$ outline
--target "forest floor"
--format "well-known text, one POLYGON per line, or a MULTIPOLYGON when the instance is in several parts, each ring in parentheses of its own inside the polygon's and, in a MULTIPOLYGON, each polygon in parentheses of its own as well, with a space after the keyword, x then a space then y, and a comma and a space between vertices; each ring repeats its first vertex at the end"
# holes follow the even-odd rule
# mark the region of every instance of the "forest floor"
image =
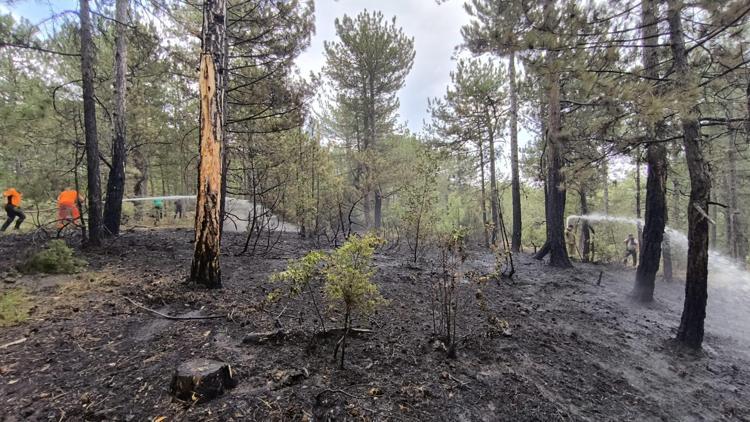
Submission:
MULTIPOLYGON (((269 307, 262 304, 273 286, 266 280, 271 272, 284 268, 287 260, 302 255, 313 246, 292 234, 284 234, 275 251, 262 256, 236 256, 244 235, 231 232, 224 238, 223 289, 211 291, 184 284, 192 253, 191 230, 163 228, 129 231, 99 251, 78 251, 90 264, 85 272, 75 275, 2 277, 32 247, 30 235, 0 236, 0 289, 24 288, 34 305, 26 322, 0 329, 0 414, 3 421, 38 420, 160 421, 301 420, 442 420, 458 421, 651 420, 750 420, 750 369, 747 293, 711 290, 705 349, 699 353, 686 352, 671 342, 680 318, 683 282, 657 283, 657 299, 650 307, 633 303, 627 298, 635 271, 626 267, 577 264, 570 270, 557 270, 522 254, 517 257, 515 278, 481 284, 487 307, 477 305, 477 283, 460 284, 459 335, 463 339, 455 359, 449 359, 433 337, 429 280, 435 269, 428 264, 410 265, 405 254, 378 253, 376 281, 389 304, 355 325, 375 331, 350 340, 343 371, 332 362, 333 338, 313 339, 313 314, 303 299, 283 300, 269 307), (193 357, 220 359, 231 364, 239 382, 237 387, 206 403, 185 403, 170 397, 170 380, 176 365, 193 357), (248 333, 273 330, 275 317, 296 334, 262 344, 242 344, 248 333), (174 315, 222 315, 226 318, 172 321, 135 307, 126 297, 155 310, 174 315), (510 330, 498 329, 499 320, 507 320, 510 330)), ((475 275, 493 272, 493 256, 470 250, 467 266, 475 275)), ((331 311, 327 321, 329 328, 341 319, 331 311)))

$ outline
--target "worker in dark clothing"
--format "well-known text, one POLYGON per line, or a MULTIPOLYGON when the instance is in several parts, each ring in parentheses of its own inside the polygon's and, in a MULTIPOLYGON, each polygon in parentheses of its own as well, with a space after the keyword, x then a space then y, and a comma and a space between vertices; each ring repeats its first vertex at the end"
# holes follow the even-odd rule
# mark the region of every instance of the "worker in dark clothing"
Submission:
POLYGON ((26 217, 20 207, 21 201, 21 195, 15 188, 8 188, 3 194, 6 198, 5 210, 7 214, 7 219, 0 229, 0 231, 5 231, 16 218, 17 218, 14 229, 18 230, 26 217))
POLYGON ((627 238, 624 242, 625 244, 626 250, 623 262, 623 264, 627 264, 628 257, 632 257, 633 267, 637 267, 638 241, 634 238, 633 234, 629 234, 627 238))
POLYGON ((183 203, 181 199, 177 199, 175 202, 175 210, 174 219, 183 218, 183 203))

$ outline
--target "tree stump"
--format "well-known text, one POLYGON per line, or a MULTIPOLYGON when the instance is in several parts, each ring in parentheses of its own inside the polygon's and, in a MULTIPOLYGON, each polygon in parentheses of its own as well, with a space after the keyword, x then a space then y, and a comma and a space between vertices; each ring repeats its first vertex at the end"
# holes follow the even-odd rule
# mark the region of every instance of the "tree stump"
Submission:
POLYGON ((176 369, 173 376, 171 386, 172 393, 178 398, 182 400, 197 401, 206 401, 221 395, 227 388, 233 388, 237 384, 232 370, 229 364, 223 362, 201 358, 197 358, 180 364, 176 369))

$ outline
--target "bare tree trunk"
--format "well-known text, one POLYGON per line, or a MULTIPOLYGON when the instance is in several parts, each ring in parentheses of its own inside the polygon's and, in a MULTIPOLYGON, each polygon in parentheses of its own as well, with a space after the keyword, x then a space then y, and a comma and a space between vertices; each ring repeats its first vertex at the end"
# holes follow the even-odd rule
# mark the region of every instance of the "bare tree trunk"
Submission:
MULTIPOLYGON (((667 160, 667 150, 662 142, 652 142, 647 147, 646 158, 648 164, 647 173, 645 221, 641 241, 640 257, 635 280, 634 295, 640 302, 652 302, 655 285, 655 278, 659 268, 667 214, 666 187, 668 167, 667 160)), ((643 49, 644 75, 654 79, 659 79, 657 45, 658 41, 657 14, 658 9, 656 0, 642 0, 642 33, 645 45, 643 49)), ((661 138, 664 131, 664 124, 658 123, 648 128, 651 140, 656 140, 661 138)), ((639 219, 640 217, 640 183, 638 183, 638 193, 637 198, 639 219)))
MULTIPOLYGON (((667 282, 673 281, 673 265, 672 260, 671 241, 668 233, 665 231, 662 243, 663 272, 663 280, 667 282)), ((668 212, 668 207, 665 203, 665 223, 669 223, 668 212)))
MULTIPOLYGON (((369 147, 375 151, 376 143, 376 120, 374 80, 374 75, 370 75, 368 79, 369 109, 369 129, 368 133, 369 139, 369 147)), ((374 200, 374 226, 378 231, 382 226, 382 194, 377 180, 377 176, 369 175, 370 180, 375 179, 375 185, 373 190, 374 200)))
POLYGON ((89 0, 80 0, 81 63, 83 96, 84 119, 87 166, 89 236, 88 241, 90 246, 99 246, 101 242, 102 213, 100 176, 99 171, 99 153, 97 136, 96 107, 94 87, 94 45, 91 32, 91 26, 89 4, 89 0))
POLYGON ((125 145, 126 141, 126 84, 127 62, 127 43, 126 22, 128 18, 129 0, 116 0, 116 25, 114 69, 115 77, 115 102, 113 116, 114 136, 112 150, 112 162, 107 184, 107 191, 103 219, 105 234, 118 235, 120 226, 122 210, 122 200, 124 195, 126 151, 125 145))
MULTIPOLYGON (((587 220, 583 219, 581 223, 580 248, 582 262, 590 262, 591 258, 591 253, 590 230, 589 223, 587 220)), ((587 215, 589 212, 587 200, 587 193, 585 188, 581 187, 579 190, 580 200, 580 209, 581 215, 587 215)))
MULTIPOLYGON (((140 172, 134 183, 133 192, 136 197, 143 197, 148 196, 148 191, 149 168, 148 163, 139 147, 133 150, 133 162, 136 168, 140 172)), ((143 217, 143 202, 139 201, 134 202, 135 212, 135 220, 140 222, 143 217)))
POLYGON ((609 215, 609 180, 608 159, 605 157, 602 163, 603 192, 603 199, 604 211, 605 215, 609 215))
POLYGON ((643 244, 643 231, 641 222, 642 218, 641 195, 641 167, 642 159, 641 150, 640 146, 636 148, 636 169, 635 174, 636 204, 636 217, 637 221, 636 225, 637 231, 637 237, 639 244, 643 244))
POLYGON ((728 199, 728 206, 726 211, 727 219, 727 227, 729 251, 729 255, 737 261, 739 265, 744 267, 747 256, 747 240, 742 222, 742 214, 740 210, 738 198, 737 163, 737 150, 733 141, 727 150, 728 164, 727 183, 728 199))
POLYGON ((490 175, 490 199, 492 223, 491 240, 492 245, 497 245, 497 234, 500 226, 499 215, 499 198, 497 185, 496 166, 494 131, 494 122, 492 118, 490 118, 488 124, 488 131, 490 175))
MULTIPOLYGON (((691 184, 690 199, 688 205, 688 236, 689 242, 686 281, 685 303, 677 336, 677 340, 691 348, 701 348, 704 334, 704 323, 706 312, 708 264, 708 221, 706 217, 710 195, 711 181, 707 163, 704 158, 699 123, 697 119, 698 111, 695 104, 688 112, 681 115, 684 145, 691 184)), ((674 60, 676 87, 688 95, 690 80, 688 62, 680 16, 682 7, 682 0, 668 0, 668 19, 670 31, 671 48, 674 60)))
MULTIPOLYGON (((717 224, 709 224, 710 235, 709 244, 709 248, 714 248, 718 249, 717 238, 717 224)), ((709 214, 712 220, 716 222, 718 217, 717 213, 717 209, 715 205, 711 205, 709 208, 709 214)), ((713 200, 715 203, 716 199, 715 195, 713 200)))
POLYGON ((517 89, 516 82, 515 53, 511 52, 509 56, 510 118, 510 134, 511 178, 512 207, 513 212, 511 252, 519 252, 521 247, 522 229, 522 223, 519 168, 518 149, 518 130, 517 126, 518 120, 517 89))
POLYGON ((490 243, 489 234, 487 226, 488 221, 487 218, 486 197, 485 168, 485 164, 483 147, 483 143, 481 139, 478 145, 479 149, 480 161, 481 189, 481 198, 482 220, 485 247, 489 247, 490 243))
MULTIPOLYGON (((372 206, 371 208, 372 193, 370 192, 368 187, 364 194, 363 205, 364 221, 364 226, 367 231, 372 227, 372 206)), ((365 183, 369 183, 367 180, 365 183)))
POLYGON ((374 193, 374 226, 377 230, 381 229, 382 225, 382 194, 380 188, 376 186, 374 193))
MULTIPOLYGON (((222 125, 222 140, 221 161, 222 159, 220 214, 220 232, 223 233, 224 223, 227 217, 226 213, 227 187, 228 173, 230 165, 230 161, 228 143, 228 138, 224 127, 222 125)), ((228 69, 229 59, 229 50, 228 37, 225 36, 223 42, 222 69, 228 69)), ((223 88, 223 92, 227 93, 229 82, 229 75, 227 74, 222 76, 223 88)), ((223 96, 222 110, 226 116, 227 110, 226 96, 223 96)))
POLYGON ((191 270, 191 280, 210 288, 221 288, 220 253, 220 244, 221 236, 220 223, 223 131, 224 121, 224 82, 225 74, 223 53, 224 53, 226 21, 226 0, 205 0, 203 8, 202 47, 199 79, 200 99, 200 153, 195 226, 195 247, 191 270))
POLYGON ((726 247, 728 255, 733 258, 736 258, 736 241, 734 229, 734 221, 736 185, 736 180, 732 180, 736 175, 736 157, 733 150, 735 146, 730 144, 727 149, 727 172, 725 176, 725 186, 727 207, 724 212, 726 223, 726 247))

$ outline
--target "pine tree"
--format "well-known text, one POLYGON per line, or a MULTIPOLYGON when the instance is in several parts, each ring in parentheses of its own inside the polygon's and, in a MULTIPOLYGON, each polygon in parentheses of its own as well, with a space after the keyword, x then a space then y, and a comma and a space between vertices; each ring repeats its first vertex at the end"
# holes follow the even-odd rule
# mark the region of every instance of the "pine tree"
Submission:
MULTIPOLYGON (((693 348, 700 348, 703 341, 707 296, 708 258, 709 239, 708 234, 708 207, 711 185, 710 174, 704 157, 700 125, 698 119, 697 103, 689 103, 680 114, 683 141, 690 178, 691 188, 688 206, 688 237, 689 241, 685 301, 677 338, 682 343, 693 348)), ((692 76, 690 71, 682 26, 682 2, 678 0, 668 0, 668 18, 671 46, 674 64, 676 87, 682 95, 687 95, 687 100, 692 102, 689 92, 692 88, 692 76)))
POLYGON ((115 77, 115 102, 113 112, 114 137, 112 147, 112 162, 107 184, 107 190, 103 218, 103 224, 106 233, 112 235, 119 234, 120 223, 122 211, 122 200, 124 195, 125 181, 126 141, 126 107, 127 39, 126 22, 128 18, 129 0, 117 0, 115 22, 116 27, 114 71, 115 77))
POLYGON ((512 232, 511 249, 514 253, 520 251, 522 232, 522 213, 520 189, 520 179, 518 153, 518 93, 516 69, 516 53, 521 50, 522 38, 529 28, 525 25, 523 3, 518 1, 484 0, 473 0, 465 5, 467 12, 474 19, 469 25, 462 27, 462 35, 468 48, 476 54, 488 52, 507 57, 508 63, 508 80, 510 107, 509 121, 510 125, 511 188, 512 202, 512 232))
POLYGON ((89 0, 80 0, 80 21, 81 63, 83 98, 87 177, 88 193, 88 243, 92 246, 99 246, 101 242, 102 213, 101 204, 101 188, 99 168, 99 153, 97 133, 96 106, 94 87, 94 43, 92 35, 89 0))
POLYGON ((377 169, 373 169, 366 155, 374 154, 378 144, 393 126, 395 114, 399 104, 396 94, 403 85, 413 63, 415 54, 413 38, 408 38, 396 24, 395 18, 388 23, 381 12, 369 12, 365 10, 353 18, 345 15, 340 19, 336 19, 335 24, 338 41, 324 43, 326 62, 324 72, 332 82, 338 94, 335 98, 343 105, 353 108, 357 130, 357 140, 366 157, 357 170, 360 175, 364 201, 365 219, 369 228, 371 202, 370 197, 374 194, 374 227, 380 229, 382 222, 382 209, 383 189, 377 182, 377 169))
MULTIPOLYGON (((647 146, 646 159, 648 166, 645 218, 641 243, 640 254, 635 283, 634 296, 642 302, 649 302, 653 300, 653 296, 655 279, 659 266, 666 222, 666 215, 667 149, 663 142, 657 141, 664 137, 665 128, 662 121, 646 122, 648 136, 652 140, 647 146)), ((644 76, 656 82, 660 77, 658 69, 658 3, 654 0, 641 0, 641 28, 644 45, 642 50, 643 58, 644 76)), ((658 92, 651 94, 658 96, 658 92)))

